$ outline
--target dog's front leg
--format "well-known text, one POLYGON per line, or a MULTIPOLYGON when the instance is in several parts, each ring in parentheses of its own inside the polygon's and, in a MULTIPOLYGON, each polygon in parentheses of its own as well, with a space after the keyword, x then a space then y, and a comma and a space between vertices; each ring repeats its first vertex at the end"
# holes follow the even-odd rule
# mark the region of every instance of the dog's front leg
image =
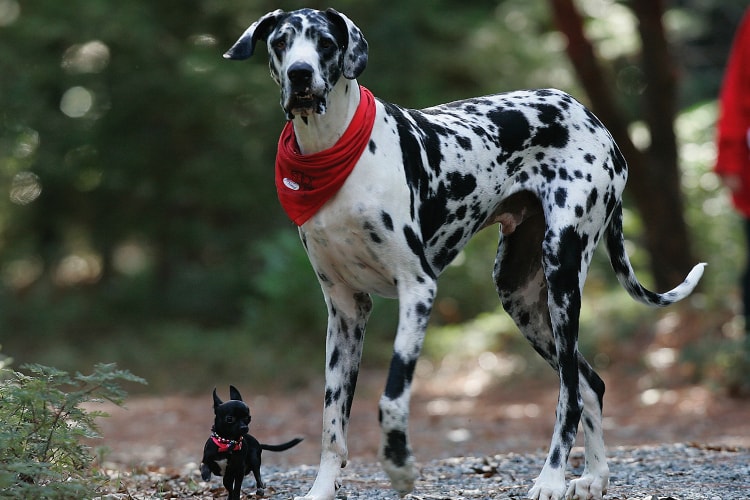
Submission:
POLYGON ((326 344, 326 385, 323 418, 322 446, 320 466, 315 482, 307 495, 295 500, 332 500, 335 495, 339 470, 346 465, 348 454, 346 439, 348 423, 358 375, 366 324, 372 305, 371 296, 340 286, 324 286, 323 290, 328 308, 328 326, 326 344))
POLYGON ((380 459, 383 467, 390 478, 393 489, 403 496, 413 490, 416 473, 414 461, 408 439, 408 425, 411 385, 417 361, 420 354, 427 325, 435 296, 436 288, 434 281, 424 278, 420 283, 402 284, 399 288, 399 323, 386 388, 379 405, 379 416, 381 427, 380 459))

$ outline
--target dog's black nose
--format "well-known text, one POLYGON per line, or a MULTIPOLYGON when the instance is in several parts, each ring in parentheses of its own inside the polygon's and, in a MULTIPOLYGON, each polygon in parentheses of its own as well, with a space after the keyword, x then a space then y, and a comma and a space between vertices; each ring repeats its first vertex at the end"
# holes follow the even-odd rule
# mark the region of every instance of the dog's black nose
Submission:
POLYGON ((312 80, 313 72, 312 66, 306 63, 299 62, 291 65, 287 71, 287 75, 291 83, 297 86, 308 86, 312 80))

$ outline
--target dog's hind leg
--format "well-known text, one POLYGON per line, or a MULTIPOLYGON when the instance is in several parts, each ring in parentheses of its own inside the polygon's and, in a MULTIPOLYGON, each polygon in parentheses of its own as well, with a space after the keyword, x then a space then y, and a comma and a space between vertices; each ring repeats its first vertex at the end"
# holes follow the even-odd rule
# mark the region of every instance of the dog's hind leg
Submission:
POLYGON ((337 479, 341 468, 346 466, 348 452, 346 440, 348 423, 358 375, 366 324, 372 305, 371 299, 368 294, 357 292, 341 285, 335 285, 321 278, 321 282, 328 310, 328 322, 326 344, 325 398, 324 402, 322 444, 320 467, 314 483, 307 495, 296 500, 333 500, 337 485, 337 479))
POLYGON ((379 404, 379 417, 381 428, 380 460, 384 469, 390 478, 393 489, 403 496, 412 491, 416 475, 415 465, 408 438, 408 426, 411 385, 417 361, 421 351, 425 332, 435 297, 436 285, 432 277, 421 275, 408 281, 399 281, 399 322, 386 387, 379 404))
POLYGON ((605 384, 585 359, 579 354, 578 359, 580 388, 584 406, 582 420, 584 434, 585 452, 585 463, 584 470, 580 478, 572 480, 566 492, 566 498, 587 498, 600 499, 607 490, 609 478, 609 470, 606 459, 606 452, 603 439, 602 418, 602 407, 605 384))
POLYGON ((529 496, 536 499, 559 499, 566 493, 564 475, 568 455, 574 440, 583 404, 584 434, 586 441, 586 465, 583 477, 573 482, 567 493, 568 497, 586 492, 581 498, 600 498, 607 486, 608 474, 602 437, 601 421, 604 384, 598 376, 578 352, 576 347, 581 283, 588 267, 591 255, 583 255, 582 248, 570 235, 561 247, 561 242, 546 232, 544 218, 538 210, 530 206, 530 212, 535 214, 509 232, 503 229, 493 273, 499 296, 505 309, 535 349, 559 374, 561 385, 554 436, 547 461, 529 496), (549 246, 566 249, 554 258, 543 259, 544 248, 549 246), (552 318, 558 323, 557 332, 553 333, 552 318), (549 290, 550 275, 557 288, 549 290), (554 304, 555 316, 550 315, 550 304, 554 304), (557 291, 562 284, 565 288, 562 293, 557 291))

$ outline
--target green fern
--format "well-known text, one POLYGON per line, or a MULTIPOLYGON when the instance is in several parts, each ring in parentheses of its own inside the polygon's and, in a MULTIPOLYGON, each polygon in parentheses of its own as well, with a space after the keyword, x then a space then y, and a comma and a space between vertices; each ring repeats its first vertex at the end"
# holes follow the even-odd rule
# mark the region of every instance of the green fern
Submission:
POLYGON ((89 376, 78 373, 72 375, 54 368, 33 364, 23 366, 24 373, 2 368, 0 379, 0 498, 35 498, 54 499, 91 498, 107 479, 93 468, 94 457, 90 448, 83 443, 84 439, 100 437, 94 419, 107 415, 101 412, 84 410, 81 405, 88 402, 110 401, 118 405, 123 405, 126 393, 119 385, 123 381, 141 383, 146 381, 126 371, 117 369, 114 364, 98 364, 89 376))

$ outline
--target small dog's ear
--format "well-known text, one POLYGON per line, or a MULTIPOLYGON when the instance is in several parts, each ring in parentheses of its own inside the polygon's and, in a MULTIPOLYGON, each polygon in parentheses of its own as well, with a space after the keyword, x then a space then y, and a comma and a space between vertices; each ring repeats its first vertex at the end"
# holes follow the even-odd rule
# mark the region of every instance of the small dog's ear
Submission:
POLYGON ((214 388, 213 393, 214 410, 215 410, 223 403, 219 397, 217 395, 216 388, 214 388))
POLYGON ((234 386, 230 385, 230 399, 235 400, 242 401, 242 397, 240 393, 234 386))

